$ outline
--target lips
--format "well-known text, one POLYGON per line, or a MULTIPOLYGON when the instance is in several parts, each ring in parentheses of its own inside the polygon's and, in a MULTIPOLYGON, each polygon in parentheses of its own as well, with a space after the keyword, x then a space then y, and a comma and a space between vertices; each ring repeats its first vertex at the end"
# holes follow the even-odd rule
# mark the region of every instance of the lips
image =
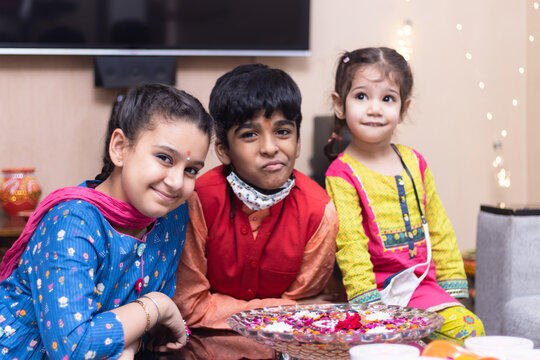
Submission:
POLYGON ((165 192, 163 192, 157 189, 153 188, 153 189, 156 193, 158 196, 167 201, 171 201, 175 200, 177 196, 176 195, 172 195, 165 192))
POLYGON ((266 171, 277 171, 282 169, 285 165, 286 164, 281 161, 277 161, 271 161, 263 165, 262 169, 266 171))
POLYGON ((362 123, 362 125, 372 127, 381 127, 385 125, 386 124, 375 122, 366 122, 362 123))

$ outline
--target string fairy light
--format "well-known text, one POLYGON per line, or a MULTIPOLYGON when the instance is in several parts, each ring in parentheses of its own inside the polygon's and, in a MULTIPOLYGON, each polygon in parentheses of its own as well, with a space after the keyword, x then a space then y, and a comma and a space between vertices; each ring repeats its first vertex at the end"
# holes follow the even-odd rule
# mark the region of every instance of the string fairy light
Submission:
MULTIPOLYGON (((511 179, 510 172, 506 167, 504 160, 502 139, 506 139, 510 132, 505 128, 501 128, 496 134, 496 138, 493 142, 493 148, 495 155, 492 165, 495 170, 496 178, 498 186, 505 188, 509 188, 511 185, 511 179)), ((467 49, 464 54, 467 61, 472 61, 473 57, 472 52, 467 49)), ((479 90, 483 90, 487 88, 487 84, 481 80, 477 82, 479 90)), ((486 114, 486 119, 491 122, 495 117, 492 111, 488 111, 486 114)), ((511 103, 514 108, 519 106, 519 100, 515 97, 511 99, 511 103)), ((464 28, 463 24, 458 22, 455 27, 458 32, 462 32, 464 28)), ((540 9, 540 2, 533 0, 532 5, 535 10, 540 9)), ((519 66, 517 69, 518 73, 522 75, 525 74, 525 67, 519 66)), ((532 43, 536 40, 534 34, 528 34, 528 41, 532 43)))
POLYGON ((401 27, 397 30, 398 40, 398 45, 396 50, 408 61, 410 61, 412 50, 411 38, 412 32, 412 21, 408 19, 405 19, 401 27))

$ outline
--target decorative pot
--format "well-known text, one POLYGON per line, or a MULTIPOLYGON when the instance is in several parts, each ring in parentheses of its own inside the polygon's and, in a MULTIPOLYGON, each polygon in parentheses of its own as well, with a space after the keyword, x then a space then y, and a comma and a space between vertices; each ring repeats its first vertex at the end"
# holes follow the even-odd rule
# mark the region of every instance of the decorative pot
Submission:
POLYGON ((0 184, 0 202, 6 214, 10 217, 26 216, 35 209, 39 201, 42 191, 40 186, 34 175, 34 168, 13 168, 9 169, 2 169, 3 178, 0 184))

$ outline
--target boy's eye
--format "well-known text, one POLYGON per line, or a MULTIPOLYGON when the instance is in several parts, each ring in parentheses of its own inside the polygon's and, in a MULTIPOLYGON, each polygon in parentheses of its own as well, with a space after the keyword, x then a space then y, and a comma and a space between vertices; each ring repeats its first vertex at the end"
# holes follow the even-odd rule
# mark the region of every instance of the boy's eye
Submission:
POLYGON ((277 135, 284 136, 290 135, 293 132, 289 129, 285 128, 280 128, 282 129, 278 129, 276 132, 277 135))
POLYGON ((257 134, 255 132, 251 131, 247 131, 242 133, 241 133, 240 137, 243 138, 252 138, 256 136, 257 134))
POLYGON ((155 154, 156 157, 162 161, 168 164, 172 164, 173 162, 172 158, 169 156, 165 154, 157 153, 159 154, 155 154))

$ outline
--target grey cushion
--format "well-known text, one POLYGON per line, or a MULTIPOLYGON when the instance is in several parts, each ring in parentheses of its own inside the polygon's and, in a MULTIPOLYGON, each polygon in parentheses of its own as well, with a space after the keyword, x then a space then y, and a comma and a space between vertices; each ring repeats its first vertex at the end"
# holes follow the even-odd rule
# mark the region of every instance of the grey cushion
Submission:
POLYGON ((499 215, 480 211, 478 218, 476 253, 476 269, 475 286, 476 290, 475 311, 483 322, 487 335, 510 335, 526 337, 532 339, 536 342, 536 346, 540 346, 539 340, 540 332, 540 310, 534 311, 540 308, 540 283, 538 279, 540 275, 540 216, 527 216, 499 215))
POLYGON ((535 347, 540 347, 540 295, 533 295, 531 296, 518 297, 511 300, 504 305, 502 316, 502 332, 505 334, 511 334, 514 336, 525 337, 531 339, 535 343, 535 347))

